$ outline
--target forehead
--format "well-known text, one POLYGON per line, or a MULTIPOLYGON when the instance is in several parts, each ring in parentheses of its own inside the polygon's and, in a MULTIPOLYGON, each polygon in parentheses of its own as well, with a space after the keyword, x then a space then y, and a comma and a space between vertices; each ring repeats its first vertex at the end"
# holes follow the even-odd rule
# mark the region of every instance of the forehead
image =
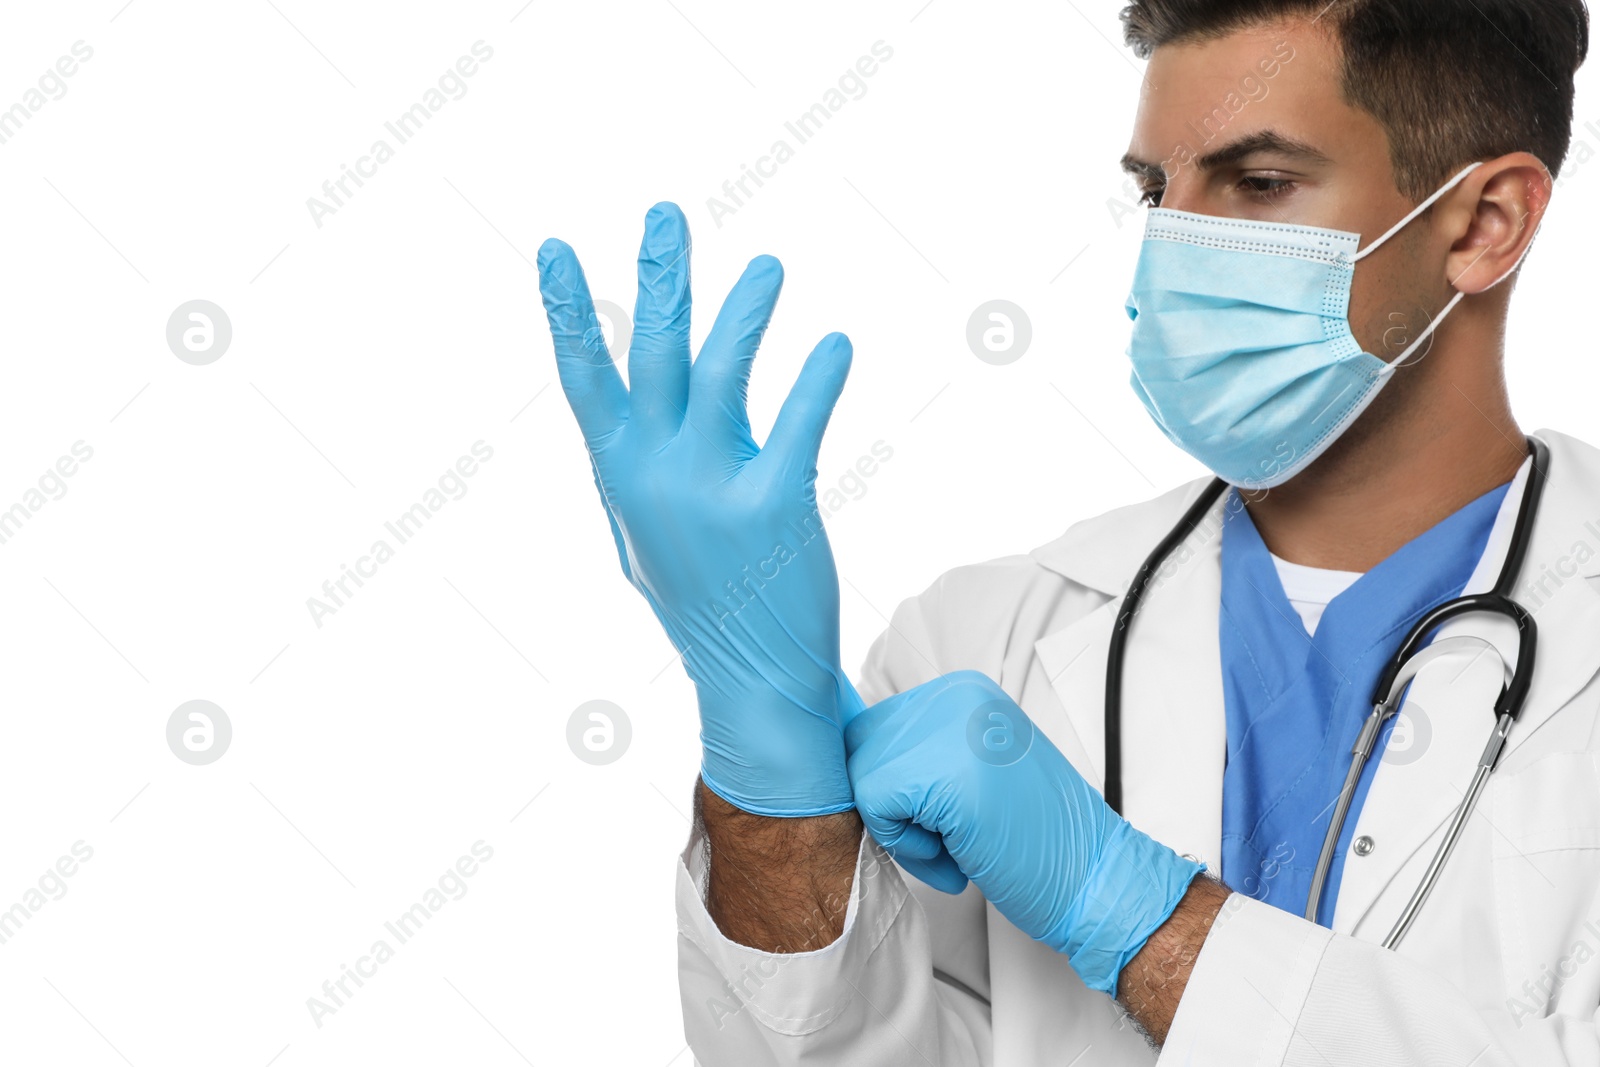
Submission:
POLYGON ((1343 98, 1340 49, 1331 27, 1302 18, 1248 26, 1217 38, 1176 42, 1158 47, 1149 59, 1128 154, 1136 160, 1161 165, 1183 146, 1193 156, 1203 156, 1225 145, 1267 130, 1317 148, 1333 160, 1386 144, 1383 130, 1372 116, 1350 106, 1343 98))

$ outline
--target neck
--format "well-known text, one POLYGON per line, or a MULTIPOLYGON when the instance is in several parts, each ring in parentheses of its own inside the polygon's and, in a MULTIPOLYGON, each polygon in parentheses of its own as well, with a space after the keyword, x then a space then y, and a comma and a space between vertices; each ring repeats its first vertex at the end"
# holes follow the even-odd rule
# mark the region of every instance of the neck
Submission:
POLYGON ((1511 480, 1528 454, 1528 442, 1512 415, 1497 360, 1473 360, 1469 365, 1494 368, 1478 380, 1456 373, 1436 354, 1427 357, 1439 361, 1427 371, 1425 363, 1403 369, 1353 427, 1309 467, 1286 484, 1258 495, 1246 494, 1250 514, 1270 551, 1287 561, 1313 567, 1368 572, 1399 549, 1474 500, 1511 480))

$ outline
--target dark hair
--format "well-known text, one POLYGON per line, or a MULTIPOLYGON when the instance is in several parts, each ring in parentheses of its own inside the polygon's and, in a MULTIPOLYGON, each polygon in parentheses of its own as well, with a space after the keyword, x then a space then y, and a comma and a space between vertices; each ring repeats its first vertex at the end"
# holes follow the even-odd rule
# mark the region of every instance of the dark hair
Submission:
POLYGON ((1470 162, 1519 151, 1531 152, 1557 175, 1571 142, 1575 73, 1588 51, 1589 19, 1585 0, 1318 0, 1133 0, 1122 12, 1126 42, 1144 59, 1163 44, 1220 38, 1243 28, 1301 16, 1326 25, 1343 52, 1342 87, 1346 102, 1373 115, 1386 130, 1397 188, 1418 202, 1470 162))

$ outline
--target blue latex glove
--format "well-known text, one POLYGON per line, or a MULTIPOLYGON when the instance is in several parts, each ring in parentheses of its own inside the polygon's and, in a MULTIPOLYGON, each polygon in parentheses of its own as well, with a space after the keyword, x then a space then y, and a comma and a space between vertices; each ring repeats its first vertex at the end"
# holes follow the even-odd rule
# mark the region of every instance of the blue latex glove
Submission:
POLYGON ((852 347, 842 334, 829 334, 809 355, 762 448, 753 440, 746 410, 747 377, 782 286, 782 267, 769 255, 752 260, 728 297, 691 367, 689 238, 679 207, 663 202, 649 211, 638 261, 639 284, 626 387, 607 351, 582 270, 567 244, 549 239, 537 253, 541 286, 562 385, 582 431, 625 575, 645 597, 680 654, 698 693, 705 784, 733 805, 761 815, 795 817, 847 811, 853 803, 845 762, 841 721, 862 706, 839 663, 839 581, 813 489, 823 432, 849 372, 852 347))
POLYGON ((1001 688, 979 672, 961 671, 933 680, 868 708, 846 725, 850 777, 866 828, 894 857, 936 888, 958 893, 969 877, 1008 920, 1028 935, 1065 954, 1088 986, 1114 995, 1119 972, 1172 913, 1201 868, 1138 831, 1117 815, 1001 688))

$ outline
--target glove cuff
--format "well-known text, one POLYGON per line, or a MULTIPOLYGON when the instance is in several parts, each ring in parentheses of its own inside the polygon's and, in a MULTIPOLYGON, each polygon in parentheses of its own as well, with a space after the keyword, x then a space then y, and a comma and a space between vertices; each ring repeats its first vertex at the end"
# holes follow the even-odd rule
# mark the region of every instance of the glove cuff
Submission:
POLYGON ((841 799, 827 800, 817 788, 822 783, 812 783, 813 789, 805 795, 774 796, 770 790, 764 790, 763 796, 751 796, 739 791, 730 789, 719 782, 703 763, 700 777, 710 790, 737 808, 754 815, 778 818, 800 818, 824 816, 854 810, 853 795, 846 795, 841 799))
POLYGON ((1202 864, 1186 859, 1119 819, 1105 841, 1100 861, 1059 928, 1061 935, 1053 947, 1069 956, 1071 964, 1087 985, 1115 997, 1120 972, 1176 909, 1194 878, 1205 870, 1202 864))
POLYGON ((859 708, 859 698, 847 680, 839 676, 836 707, 820 711, 803 708, 775 693, 755 693, 733 700, 700 692, 702 763, 701 775, 708 788, 736 807, 756 815, 784 818, 814 817, 852 810, 855 796, 848 775, 843 730, 836 715, 852 716, 859 708))

